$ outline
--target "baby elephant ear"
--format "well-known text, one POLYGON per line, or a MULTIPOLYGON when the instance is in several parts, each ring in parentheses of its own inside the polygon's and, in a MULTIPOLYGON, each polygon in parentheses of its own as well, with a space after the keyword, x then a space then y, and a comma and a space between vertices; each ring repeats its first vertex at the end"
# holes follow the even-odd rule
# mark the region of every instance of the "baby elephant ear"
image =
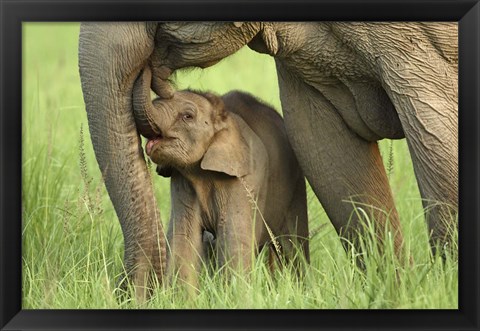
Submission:
POLYGON ((229 127, 216 133, 211 144, 207 150, 201 162, 201 168, 207 170, 221 172, 231 176, 242 177, 250 173, 250 164, 252 157, 251 149, 244 138, 236 128, 229 127))
POLYGON ((171 177, 172 175, 172 168, 168 166, 162 166, 158 165, 156 169, 157 174, 163 177, 171 177))

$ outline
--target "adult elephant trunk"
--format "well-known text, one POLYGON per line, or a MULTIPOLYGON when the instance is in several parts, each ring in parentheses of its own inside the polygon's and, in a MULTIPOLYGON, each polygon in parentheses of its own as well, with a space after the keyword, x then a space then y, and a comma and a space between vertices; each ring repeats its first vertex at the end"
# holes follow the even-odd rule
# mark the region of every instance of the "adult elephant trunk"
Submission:
POLYGON ((165 107, 157 106, 159 107, 154 107, 150 95, 152 80, 152 74, 149 66, 145 66, 142 72, 134 83, 133 92, 133 106, 136 125, 139 133, 140 133, 147 138, 153 138, 162 135, 162 130, 173 120, 171 112, 165 107), (160 111, 161 108, 165 111, 160 111))
POLYGON ((141 141, 136 128, 132 107, 132 90, 134 81, 153 50, 157 23, 135 23, 87 23, 81 25, 79 45, 79 68, 91 137, 96 157, 105 182, 106 187, 122 227, 125 248, 124 255, 124 266, 128 277, 135 283, 137 299, 145 298, 150 272, 153 271, 160 280, 165 263, 165 240, 159 213, 153 192, 151 181, 141 147, 141 141))

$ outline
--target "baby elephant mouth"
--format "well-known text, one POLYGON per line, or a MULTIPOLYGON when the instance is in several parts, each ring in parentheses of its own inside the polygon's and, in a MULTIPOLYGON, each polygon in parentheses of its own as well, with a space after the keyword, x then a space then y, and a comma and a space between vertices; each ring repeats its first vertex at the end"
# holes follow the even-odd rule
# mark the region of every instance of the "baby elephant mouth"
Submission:
POLYGON ((158 136, 156 137, 148 140, 145 147, 147 156, 150 156, 154 147, 160 143, 163 138, 162 136, 158 136))
POLYGON ((175 139, 175 137, 169 137, 160 135, 150 139, 148 139, 148 140, 145 147, 146 153, 149 156, 151 156, 155 149, 156 149, 160 146, 159 145, 167 141, 170 141, 175 139))

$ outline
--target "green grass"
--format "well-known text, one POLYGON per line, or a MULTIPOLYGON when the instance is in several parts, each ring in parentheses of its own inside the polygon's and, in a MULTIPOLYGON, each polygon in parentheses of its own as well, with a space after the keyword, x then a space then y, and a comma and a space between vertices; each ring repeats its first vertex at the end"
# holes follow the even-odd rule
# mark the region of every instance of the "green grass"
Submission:
MULTIPOLYGON (((449 255, 444 263, 430 254, 421 202, 405 141, 393 141, 393 153, 389 152, 391 141, 381 141, 380 146, 386 164, 393 164, 389 177, 402 224, 407 250, 414 258, 414 264, 403 269, 391 257, 387 242, 386 255, 371 252, 365 260, 365 272, 358 270, 353 257, 346 254, 324 211, 310 190, 308 194, 312 260, 301 282, 289 272, 275 272, 272 276, 260 258, 250 274, 237 274, 226 280, 221 274, 203 272, 200 278, 200 293, 195 300, 187 299, 175 289, 162 286, 155 290, 150 301, 140 305, 133 299, 117 300, 115 280, 122 273, 123 240, 119 224, 103 184, 90 141, 78 71, 78 24, 27 23, 23 27, 23 151, 22 172, 23 176, 22 205, 23 308, 279 308, 458 308, 458 261, 449 255), (393 154, 393 163, 388 161, 393 154)), ((280 110, 274 63, 270 57, 243 50, 212 68, 179 73, 176 78, 179 88, 192 88, 224 93, 233 89, 248 91, 280 110)), ((168 180, 154 176, 155 190, 164 224, 168 221, 169 205, 168 180)))

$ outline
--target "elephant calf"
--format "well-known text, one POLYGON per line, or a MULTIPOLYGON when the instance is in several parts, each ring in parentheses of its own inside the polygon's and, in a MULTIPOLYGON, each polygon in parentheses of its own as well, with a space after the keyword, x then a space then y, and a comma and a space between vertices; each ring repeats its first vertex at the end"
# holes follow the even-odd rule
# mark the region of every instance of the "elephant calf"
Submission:
POLYGON ((282 118, 276 111, 244 93, 232 92, 220 97, 212 94, 187 91, 177 91, 171 99, 150 99, 151 72, 147 67, 135 83, 133 94, 134 111, 138 129, 148 140, 145 149, 151 160, 158 165, 157 172, 163 176, 171 177, 171 217, 167 236, 171 251, 167 264, 167 274, 178 273, 182 280, 194 286, 204 250, 202 236, 205 229, 215 235, 215 254, 219 266, 229 262, 236 268, 240 267, 248 270, 251 266, 253 253, 257 253, 260 248, 271 243, 270 230, 278 240, 285 260, 293 260, 298 245, 307 261, 309 260, 307 211, 305 180, 288 140, 282 118))

